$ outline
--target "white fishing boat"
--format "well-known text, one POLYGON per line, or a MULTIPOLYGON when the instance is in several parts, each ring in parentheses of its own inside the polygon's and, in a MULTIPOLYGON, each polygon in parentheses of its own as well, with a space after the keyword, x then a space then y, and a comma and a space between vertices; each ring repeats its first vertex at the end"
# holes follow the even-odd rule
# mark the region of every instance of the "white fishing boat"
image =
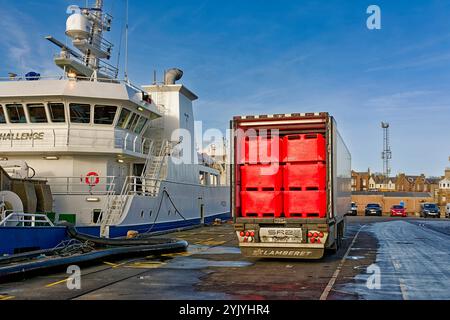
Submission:
MULTIPOLYGON (((103 11, 103 1, 97 0, 93 8, 69 7, 70 14, 67 20, 66 34, 72 41, 73 49, 50 36, 46 38, 59 47, 60 51, 53 60, 62 70, 61 76, 45 77, 33 71, 24 76, 12 74, 0 81, 0 166, 16 181, 28 181, 31 177, 51 187, 51 202, 30 187, 11 189, 2 185, 0 200, 10 212, 23 212, 27 214, 45 214, 55 220, 69 220, 89 233, 109 237, 123 236, 127 231, 152 232, 205 223, 230 216, 229 189, 226 185, 226 163, 212 156, 199 155, 195 147, 193 102, 199 98, 190 90, 178 82, 184 74, 179 69, 166 70, 163 82, 137 87, 127 79, 118 79, 119 70, 107 62, 112 57, 113 45, 103 37, 111 28, 112 18, 103 11)), ((7 232, 0 227, 0 234, 7 232)))

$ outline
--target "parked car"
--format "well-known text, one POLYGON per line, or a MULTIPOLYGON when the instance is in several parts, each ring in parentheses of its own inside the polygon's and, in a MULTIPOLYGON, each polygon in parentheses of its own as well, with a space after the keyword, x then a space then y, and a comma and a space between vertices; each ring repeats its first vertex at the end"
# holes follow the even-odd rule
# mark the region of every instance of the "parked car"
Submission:
POLYGON ((420 216, 425 218, 429 217, 440 218, 440 210, 438 205, 434 203, 422 203, 421 206, 420 216))
POLYGON ((351 207, 347 213, 348 216, 357 216, 357 210, 358 206, 357 205, 355 202, 352 202, 351 205, 351 207))
POLYGON ((391 216, 392 217, 398 216, 403 217, 407 217, 407 215, 405 207, 401 205, 393 205, 390 210, 391 216))
POLYGON ((446 218, 450 218, 450 204, 449 202, 446 206, 446 218))
POLYGON ((365 210, 365 215, 368 216, 382 216, 382 209, 380 205, 376 203, 370 203, 366 205, 365 210))

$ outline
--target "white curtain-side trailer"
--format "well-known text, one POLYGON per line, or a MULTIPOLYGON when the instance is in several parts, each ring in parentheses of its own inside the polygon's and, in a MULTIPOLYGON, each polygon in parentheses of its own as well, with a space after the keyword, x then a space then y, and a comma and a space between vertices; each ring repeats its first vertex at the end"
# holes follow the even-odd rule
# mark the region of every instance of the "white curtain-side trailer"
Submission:
POLYGON ((257 116, 236 116, 231 122, 232 142, 231 171, 231 200, 235 231, 238 238, 241 251, 245 256, 267 258, 321 259, 326 251, 335 252, 341 246, 346 224, 345 216, 351 205, 351 155, 338 131, 334 118, 327 113, 300 113, 296 114, 261 115, 257 116))

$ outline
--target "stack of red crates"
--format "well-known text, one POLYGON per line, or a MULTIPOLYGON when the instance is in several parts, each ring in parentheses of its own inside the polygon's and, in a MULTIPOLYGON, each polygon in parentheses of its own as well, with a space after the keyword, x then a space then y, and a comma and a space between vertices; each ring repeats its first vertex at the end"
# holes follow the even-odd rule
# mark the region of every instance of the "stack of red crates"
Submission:
POLYGON ((282 191, 283 185, 283 180, 282 167, 280 164, 280 155, 282 140, 278 137, 248 137, 241 144, 240 175, 241 179, 241 190, 240 194, 241 202, 241 215, 244 217, 280 217, 283 210, 283 195, 282 191))
POLYGON ((240 209, 242 217, 260 217, 311 218, 315 217, 322 218, 326 217, 326 144, 323 134, 294 134, 287 135, 282 138, 277 137, 267 138, 258 136, 242 139, 240 145, 239 171, 240 179, 240 209))
POLYGON ((284 167, 283 181, 284 193, 283 199, 284 205, 284 213, 285 217, 290 218, 298 217, 305 218, 310 218, 315 217, 322 218, 326 217, 326 145, 324 137, 320 134, 296 134, 294 135, 288 135, 283 138, 282 148, 284 167))

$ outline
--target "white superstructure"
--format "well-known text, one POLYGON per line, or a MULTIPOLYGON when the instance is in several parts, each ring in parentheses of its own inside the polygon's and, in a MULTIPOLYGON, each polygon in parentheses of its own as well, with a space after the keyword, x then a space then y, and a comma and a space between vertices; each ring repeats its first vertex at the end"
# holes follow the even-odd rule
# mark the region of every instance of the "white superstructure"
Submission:
POLYGON ((138 88, 125 81, 117 80, 117 69, 103 62, 111 57, 112 45, 103 38, 102 32, 110 30, 111 17, 102 12, 103 1, 97 1, 95 8, 70 7, 71 14, 67 22, 66 34, 72 38, 73 45, 82 53, 78 53, 51 37, 46 38, 61 47, 61 53, 55 57, 55 63, 65 71, 60 78, 44 78, 34 73, 23 78, 14 75, 0 82, 0 164, 10 173, 22 178, 26 175, 47 180, 51 187, 54 199, 54 211, 58 214, 76 214, 77 225, 99 227, 102 236, 121 236, 128 230, 136 230, 140 232, 165 229, 194 224, 229 213, 229 193, 223 177, 224 166, 198 163, 194 139, 194 117, 192 103, 198 97, 184 86, 175 82, 181 78, 182 71, 175 69, 169 71, 164 82, 138 88), (187 153, 192 161, 188 163, 180 161, 187 153), (183 131, 191 134, 182 136, 183 131), (190 149, 180 147, 190 145, 190 149))

